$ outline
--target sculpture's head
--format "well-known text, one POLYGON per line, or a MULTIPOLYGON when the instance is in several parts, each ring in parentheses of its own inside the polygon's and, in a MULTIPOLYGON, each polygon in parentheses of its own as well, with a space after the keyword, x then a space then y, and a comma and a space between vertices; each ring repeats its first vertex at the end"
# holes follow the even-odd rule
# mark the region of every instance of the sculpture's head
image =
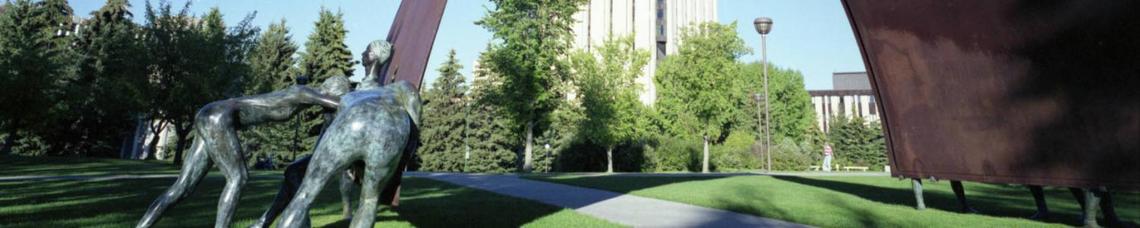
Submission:
POLYGON ((337 75, 324 80, 320 87, 320 92, 325 95, 337 97, 344 95, 351 91, 351 83, 348 78, 342 75, 337 75))
POLYGON ((385 86, 384 88, 389 91, 395 96, 397 100, 401 102, 416 126, 420 126, 420 112, 422 103, 421 102, 419 94, 409 82, 401 80, 385 86))
POLYGON ((392 45, 386 41, 382 40, 375 40, 368 45, 366 49, 362 54, 362 63, 365 68, 366 76, 362 80, 360 86, 365 89, 374 87, 379 85, 378 77, 380 68, 388 61, 392 50, 392 45))

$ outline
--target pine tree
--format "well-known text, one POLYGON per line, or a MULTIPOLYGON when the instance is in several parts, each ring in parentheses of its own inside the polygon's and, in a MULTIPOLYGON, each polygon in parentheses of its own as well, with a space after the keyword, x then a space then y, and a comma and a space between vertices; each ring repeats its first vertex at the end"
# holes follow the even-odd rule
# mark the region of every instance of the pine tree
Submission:
MULTIPOLYGON (((313 33, 309 35, 308 39, 305 44, 305 51, 301 57, 300 64, 301 76, 309 77, 311 85, 317 85, 326 79, 335 76, 352 76, 354 60, 344 41, 347 32, 344 28, 343 14, 339 13, 334 13, 323 7, 319 13, 319 18, 315 25, 313 33)), ((321 132, 322 122, 331 121, 330 110, 325 110, 320 107, 311 107, 298 114, 302 118, 299 123, 292 123, 290 127, 296 131, 300 131, 298 141, 298 148, 293 148, 297 155, 289 158, 297 157, 312 151, 321 132)))
POLYGON ((130 5, 125 0, 109 0, 103 7, 91 13, 91 17, 82 26, 83 30, 74 36, 73 50, 76 54, 77 68, 76 76, 64 81, 65 98, 61 100, 60 111, 68 112, 58 123, 60 129, 47 142, 58 144, 56 147, 66 151, 76 151, 86 155, 103 156, 117 156, 124 141, 130 141, 137 120, 144 112, 147 83, 146 73, 147 59, 141 43, 137 37, 140 33, 138 26, 131 21, 130 5))
POLYGON ((505 110, 492 100, 500 97, 496 93, 500 88, 502 82, 501 77, 490 70, 493 63, 489 61, 490 48, 480 56, 478 62, 481 67, 475 69, 473 86, 467 100, 466 128, 464 134, 468 147, 464 148, 465 152, 469 151, 470 158, 465 159, 464 172, 482 172, 501 173, 514 171, 518 168, 517 162, 519 145, 518 134, 511 130, 517 125, 508 118, 503 118, 505 110))
POLYGON ((438 69, 440 74, 431 87, 423 92, 423 123, 422 134, 423 146, 418 149, 418 159, 420 170, 456 172, 463 171, 463 165, 466 145, 463 138, 466 114, 465 95, 467 88, 463 84, 464 78, 458 71, 462 68, 455 56, 455 51, 451 50, 446 61, 438 69))
MULTIPOLYGON (((295 67, 296 61, 294 57, 298 47, 294 44, 284 19, 279 22, 269 25, 267 31, 259 38, 253 51, 250 55, 250 62, 252 73, 245 90, 247 95, 261 94, 283 89, 292 85, 297 71, 295 67)), ((300 119, 299 115, 285 122, 270 122, 255 126, 242 132, 243 148, 248 155, 247 161, 252 168, 259 159, 270 159, 273 163, 283 165, 292 160, 293 135, 296 127, 294 122, 300 119)))
POLYGON ((345 37, 347 32, 344 27, 343 15, 339 12, 335 14, 327 9, 322 8, 319 14, 319 18, 315 25, 313 33, 309 36, 305 46, 305 51, 301 61, 302 74, 311 78, 312 82, 319 82, 333 76, 344 76, 348 77, 353 75, 353 58, 345 43, 345 37))
POLYGON ((42 14, 41 8, 27 0, 18 0, 7 3, 5 12, 0 17, 0 105, 0 131, 7 133, 4 145, 0 145, 0 154, 7 153, 16 137, 18 131, 23 131, 36 135, 38 130, 43 130, 43 124, 51 121, 47 118, 58 94, 57 83, 64 72, 60 70, 65 66, 58 61, 57 49, 53 48, 53 36, 45 31, 50 31, 51 24, 37 18, 42 14))

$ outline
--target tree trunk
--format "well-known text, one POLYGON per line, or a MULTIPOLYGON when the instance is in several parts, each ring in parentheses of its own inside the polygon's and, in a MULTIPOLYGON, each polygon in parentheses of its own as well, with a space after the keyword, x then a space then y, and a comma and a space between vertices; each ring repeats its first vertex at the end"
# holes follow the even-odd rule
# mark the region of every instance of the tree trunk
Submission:
POLYGON ((606 151, 607 157, 607 173, 612 173, 614 172, 613 165, 613 151, 614 147, 615 146, 611 145, 607 147, 607 153, 606 151))
POLYGON ((160 120, 157 124, 151 126, 150 129, 151 135, 152 133, 151 139, 147 146, 143 160, 147 160, 148 159, 153 160, 157 160, 157 146, 161 137, 162 132, 165 130, 166 125, 165 121, 160 120))
POLYGON ((183 159, 183 153, 187 143, 189 134, 192 128, 190 124, 184 124, 187 126, 183 126, 183 124, 175 124, 175 129, 177 137, 176 145, 173 164, 176 166, 181 166, 183 159))
POLYGON ((11 149, 15 141, 17 136, 15 131, 12 131, 6 135, 4 140, 3 145, 0 145, 0 155, 7 155, 11 154, 11 149))
POLYGON ((522 170, 525 173, 530 173, 533 169, 533 134, 535 122, 536 121, 532 120, 527 123, 525 132, 526 136, 525 138, 524 153, 524 158, 522 170))
POLYGON ((708 173, 709 171, 709 137, 704 135, 703 140, 703 156, 702 169, 702 173, 708 173))

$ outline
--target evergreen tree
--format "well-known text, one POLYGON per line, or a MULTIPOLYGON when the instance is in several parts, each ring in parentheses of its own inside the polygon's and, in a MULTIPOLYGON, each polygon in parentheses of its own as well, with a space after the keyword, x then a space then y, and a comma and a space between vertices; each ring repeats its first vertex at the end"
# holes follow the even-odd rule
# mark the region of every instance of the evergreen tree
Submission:
POLYGON ((77 57, 77 75, 64 82, 65 98, 61 100, 61 111, 68 112, 58 124, 60 128, 48 141, 60 145, 56 147, 66 151, 76 151, 83 154, 101 156, 117 156, 124 145, 124 141, 130 142, 138 119, 144 111, 147 83, 146 73, 147 59, 141 43, 137 37, 140 33, 138 26, 131 21, 130 5, 124 0, 109 0, 103 7, 91 13, 91 17, 83 23, 83 31, 72 36, 77 36, 74 47, 77 57))
POLYGON ((477 24, 487 28, 498 42, 494 51, 489 53, 493 62, 494 71, 502 76, 502 96, 510 99, 493 99, 508 110, 507 115, 516 122, 522 124, 521 129, 524 134, 522 171, 529 172, 533 167, 533 144, 536 131, 542 133, 542 125, 548 122, 548 114, 555 109, 562 98, 561 92, 554 89, 568 76, 563 57, 570 47, 572 34, 573 14, 577 13, 584 0, 550 0, 542 1, 520 0, 493 0, 494 6, 477 24))
POLYGON ((686 138, 700 137, 704 145, 702 172, 708 172, 709 144, 727 138, 727 134, 740 125, 741 110, 739 106, 747 97, 741 82, 739 65, 735 59, 749 51, 735 31, 735 24, 728 25, 711 22, 686 27, 681 34, 682 43, 677 54, 665 60, 658 69, 655 79, 659 89, 658 109, 666 121, 670 133, 686 138))
POLYGON ((466 145, 464 141, 464 128, 467 111, 466 106, 465 95, 467 88, 463 85, 464 77, 458 72, 462 68, 455 56, 455 51, 451 50, 446 61, 438 70, 440 75, 428 90, 424 92, 423 124, 422 133, 423 146, 419 148, 418 155, 419 166, 421 170, 454 172, 463 171, 464 156, 466 151, 466 145))
MULTIPOLYGON (((347 32, 344 28, 343 14, 334 13, 322 7, 319 13, 319 19, 315 24, 314 31, 309 36, 305 44, 305 52, 301 55, 300 64, 300 76, 308 77, 311 85, 317 85, 326 79, 335 76, 352 76, 354 61, 344 41, 347 32)), ((297 147, 292 148, 293 154, 289 156, 290 160, 312 151, 322 130, 321 125, 326 121, 331 121, 332 110, 325 110, 320 107, 311 107, 298 114, 300 120, 289 124, 292 131, 299 131, 298 137, 289 136, 291 145, 296 143, 297 147)))
POLYGON ((302 74, 311 78, 313 82, 319 82, 333 76, 344 76, 348 77, 353 75, 353 58, 345 43, 345 37, 347 32, 344 27, 343 15, 339 12, 335 14, 327 9, 322 8, 319 14, 319 18, 315 25, 313 33, 308 37, 308 41, 305 44, 305 53, 303 54, 301 62, 302 74))
POLYGON ((6 3, 4 14, 0 16, 0 127, 0 131, 7 133, 4 145, 0 145, 0 154, 8 153, 13 142, 17 141, 18 130, 36 136, 43 128, 45 123, 50 122, 49 115, 58 94, 57 83, 62 77, 64 64, 59 62, 58 49, 53 48, 53 35, 47 32, 52 26, 45 21, 37 19, 44 11, 28 0, 16 0, 18 1, 6 3))
POLYGON ((648 63, 649 55, 647 51, 635 49, 633 37, 628 36, 620 38, 610 38, 594 53, 580 51, 572 55, 572 66, 575 72, 574 83, 581 89, 578 95, 585 112, 585 118, 580 129, 580 135, 590 141, 606 148, 607 172, 613 172, 613 150, 619 144, 631 141, 643 134, 641 130, 646 123, 638 117, 646 110, 638 100, 640 88, 635 81, 641 74, 643 67, 648 63))
POLYGON ((840 115, 831 119, 831 128, 828 134, 829 142, 833 145, 834 153, 839 163, 848 165, 869 166, 875 169, 881 169, 886 163, 886 156, 885 145, 879 123, 873 122, 869 123, 860 117, 850 118, 840 115))
POLYGON ((492 100, 500 97, 496 94, 502 83, 501 77, 490 70, 493 63, 489 60, 490 47, 480 57, 478 61, 480 67, 475 69, 473 85, 467 100, 466 129, 464 133, 468 147, 464 148, 465 152, 469 151, 470 157, 465 159, 464 172, 486 172, 499 173, 510 172, 517 169, 517 164, 518 135, 512 130, 515 125, 509 118, 503 118, 505 110, 492 100))
POLYGON ((293 42, 288 28, 284 19, 279 22, 270 24, 266 32, 259 37, 254 49, 250 56, 250 66, 252 71, 250 80, 246 85, 245 93, 248 95, 266 93, 285 88, 292 84, 297 72, 295 68, 296 60, 294 56, 297 52, 298 46, 293 42))
MULTIPOLYGON (((251 75, 245 90, 247 95, 261 94, 283 89, 292 85, 297 72, 295 68, 296 61, 294 57, 298 47, 294 44, 284 19, 277 23, 270 24, 266 32, 259 37, 254 49, 250 56, 251 75)), ((245 151, 249 155, 247 161, 252 168, 259 159, 269 159, 280 165, 287 164, 292 158, 294 134, 296 121, 300 119, 299 115, 285 122, 267 122, 241 132, 245 151)))

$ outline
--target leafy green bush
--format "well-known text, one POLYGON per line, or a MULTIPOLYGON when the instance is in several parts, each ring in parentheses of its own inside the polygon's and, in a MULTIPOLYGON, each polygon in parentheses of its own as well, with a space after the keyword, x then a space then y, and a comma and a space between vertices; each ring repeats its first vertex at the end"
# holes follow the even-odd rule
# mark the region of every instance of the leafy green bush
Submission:
POLYGON ((653 167, 652 171, 659 172, 684 171, 700 171, 701 167, 701 161, 702 149, 699 141, 666 137, 660 139, 656 147, 646 152, 653 167))
POLYGON ((789 138, 784 138, 773 145, 772 152, 772 164, 774 170, 797 171, 802 171, 813 165, 821 165, 822 151, 814 151, 812 144, 806 141, 798 143, 789 138))
POLYGON ((752 152, 753 145, 756 141, 753 135, 743 131, 730 132, 730 134, 721 145, 713 145, 710 149, 710 169, 721 171, 734 171, 755 169, 760 167, 760 161, 757 155, 752 152))

